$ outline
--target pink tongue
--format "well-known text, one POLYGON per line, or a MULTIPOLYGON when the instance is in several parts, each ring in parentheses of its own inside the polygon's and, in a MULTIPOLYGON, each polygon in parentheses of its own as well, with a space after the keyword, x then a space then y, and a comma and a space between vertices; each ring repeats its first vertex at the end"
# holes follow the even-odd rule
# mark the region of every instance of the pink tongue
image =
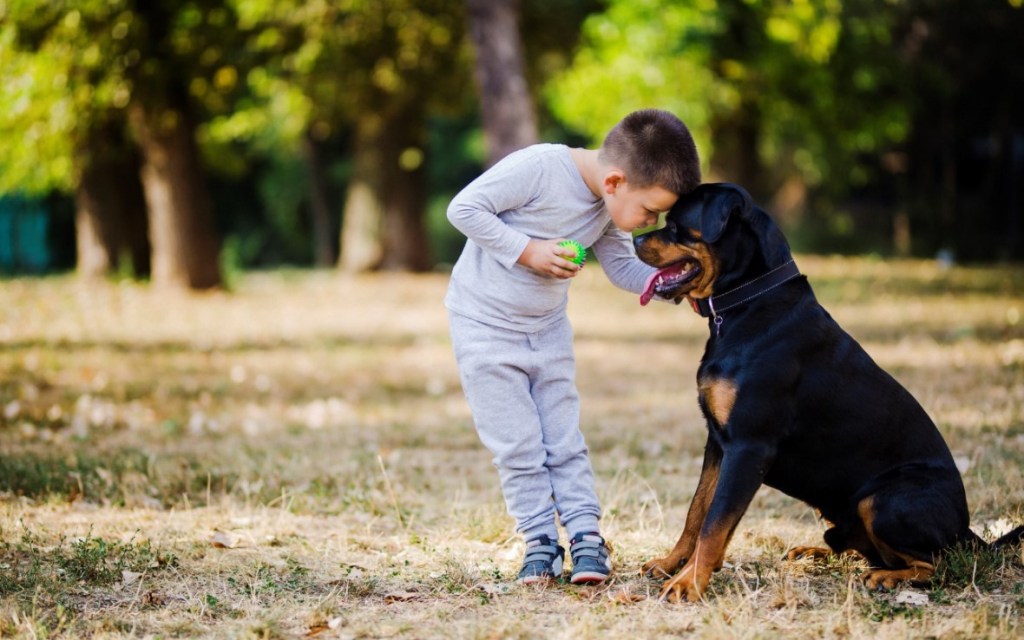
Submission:
POLYGON ((645 283, 643 292, 640 295, 640 302, 641 306, 645 306, 648 304, 655 294, 654 290, 655 286, 655 281, 660 272, 660 270, 651 274, 645 283))

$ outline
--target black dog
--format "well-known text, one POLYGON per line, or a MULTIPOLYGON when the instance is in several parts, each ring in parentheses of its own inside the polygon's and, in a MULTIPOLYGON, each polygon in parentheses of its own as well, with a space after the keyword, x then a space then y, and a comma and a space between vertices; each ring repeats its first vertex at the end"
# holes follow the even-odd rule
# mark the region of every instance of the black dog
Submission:
MULTIPOLYGON (((891 588, 901 581, 928 582, 941 552, 959 541, 981 541, 970 529, 964 486, 946 443, 919 403, 845 332, 818 303, 806 278, 799 273, 783 234, 742 188, 728 184, 706 184, 680 199, 667 216, 664 228, 635 238, 638 257, 660 269, 640 299, 644 305, 655 294, 678 302, 684 299, 709 320, 710 335, 698 372, 699 402, 709 428, 702 471, 681 537, 668 555, 643 566, 648 575, 667 578, 660 596, 675 601, 700 599, 714 571, 721 567, 729 539, 762 482, 815 507, 830 525, 824 537, 830 549, 801 547, 788 552, 790 558, 856 551, 873 565, 863 578, 869 588, 891 588)), ((1024 539, 1024 527, 1019 527, 994 544, 1024 539)))

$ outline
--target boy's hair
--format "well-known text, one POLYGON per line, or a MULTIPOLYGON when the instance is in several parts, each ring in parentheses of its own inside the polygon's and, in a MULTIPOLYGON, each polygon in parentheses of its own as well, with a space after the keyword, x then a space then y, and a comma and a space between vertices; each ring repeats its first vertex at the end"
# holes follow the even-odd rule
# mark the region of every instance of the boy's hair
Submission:
POLYGON ((636 188, 659 186, 679 195, 690 192, 700 184, 701 178, 699 158, 694 140, 685 124, 671 112, 655 109, 645 109, 632 112, 620 121, 607 135, 600 149, 599 156, 606 163, 617 166, 624 172, 629 183, 636 188))

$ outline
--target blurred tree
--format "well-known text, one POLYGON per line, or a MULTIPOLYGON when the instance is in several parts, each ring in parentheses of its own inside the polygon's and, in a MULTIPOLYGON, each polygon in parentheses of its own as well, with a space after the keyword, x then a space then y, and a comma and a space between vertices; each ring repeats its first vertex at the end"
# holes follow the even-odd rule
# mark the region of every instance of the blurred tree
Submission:
MULTIPOLYGON (((81 219, 95 222, 81 225, 81 233, 103 239, 105 234, 90 231, 114 227, 126 208, 110 201, 113 194, 92 177, 103 169, 107 157, 96 149, 117 138, 120 129, 129 121, 142 155, 141 177, 149 216, 152 280, 158 286, 205 288, 218 286, 221 281, 212 209, 195 135, 196 124, 207 110, 228 110, 237 87, 238 61, 229 58, 243 51, 236 45, 240 35, 231 12, 222 1, 186 2, 159 0, 137 3, 127 0, 71 0, 56 3, 6 2, 0 42, 14 63, 4 67, 5 80, 20 88, 6 99, 12 110, 0 109, 0 131, 20 128, 31 133, 24 145, 26 153, 9 157, 4 167, 12 171, 0 188, 13 188, 12 177, 27 174, 34 189, 74 188, 80 191, 81 219), (111 215, 115 219, 102 221, 94 218, 111 215)), ((80 246, 92 245, 87 237, 81 239, 80 246)))
POLYGON ((898 107, 902 94, 873 70, 878 58, 869 51, 887 44, 890 24, 884 16, 856 31, 843 31, 843 6, 864 6, 879 2, 824 0, 691 0, 685 3, 666 0, 611 0, 606 12, 592 16, 584 25, 585 45, 577 55, 573 67, 549 85, 548 95, 555 111, 596 138, 627 111, 644 106, 658 106, 675 112, 693 129, 712 175, 744 183, 762 199, 794 175, 806 184, 817 185, 832 178, 849 179, 849 158, 905 134, 906 112, 898 107), (855 77, 835 75, 838 64, 855 77), (862 66, 872 70, 869 76, 856 77, 862 66), (587 101, 574 98, 585 93, 587 101))
POLYGON ((554 112, 596 139, 623 113, 642 106, 659 106, 676 112, 693 128, 712 178, 743 182, 787 222, 801 215, 802 226, 833 238, 846 238, 847 248, 873 248, 862 241, 889 234, 896 250, 933 251, 945 245, 974 258, 998 245, 1003 256, 1024 256, 1024 159, 1024 98, 1021 67, 1010 62, 1024 57, 1024 13, 1018 0, 689 0, 610 0, 605 11, 590 17, 584 25, 585 42, 571 68, 548 85, 546 95, 554 112))
MULTIPOLYGON (((88 35, 91 18, 110 21, 120 13, 117 7, 93 2, 88 16, 77 10, 63 11, 52 5, 41 7, 25 2, 0 7, 0 81, 6 89, 0 95, 0 136, 4 137, 7 153, 0 157, 0 192, 17 192, 40 198, 53 190, 75 191, 77 204, 77 270, 86 279, 105 275, 127 257, 135 274, 148 274, 149 263, 146 215, 138 172, 138 157, 126 139, 124 110, 129 94, 113 74, 104 75, 103 51, 114 49, 127 32, 117 28, 88 35)), ((118 58, 112 66, 122 67, 126 61, 118 58)))
POLYGON ((892 151, 892 179, 907 196, 906 216, 911 227, 921 232, 913 235, 917 252, 951 251, 959 258, 977 260, 1024 259, 1024 64, 1024 4, 1019 0, 914 0, 896 5, 898 19, 894 37, 899 60, 908 68, 907 91, 913 115, 907 141, 892 151))
POLYGON ((511 152, 538 142, 538 135, 535 108, 530 88, 526 81, 519 27, 520 0, 467 0, 470 36, 475 50, 475 77, 480 99, 480 107, 488 153, 487 164, 492 165, 511 152))
POLYGON ((150 249, 145 198, 140 180, 141 159, 135 147, 126 139, 123 123, 115 119, 105 127, 95 126, 87 134, 79 154, 88 154, 88 157, 79 157, 75 163, 80 169, 76 191, 76 272, 87 279, 104 277, 116 269, 129 270, 135 276, 149 275, 150 269, 150 249))
POLYGON ((254 46, 281 51, 278 63, 263 74, 248 79, 256 94, 278 99, 286 92, 304 104, 297 134, 319 142, 345 129, 352 133, 352 169, 343 214, 339 266, 346 272, 380 269, 425 270, 433 267, 423 223, 426 200, 424 164, 426 160, 425 117, 430 112, 462 103, 469 70, 462 42, 463 16, 461 0, 310 0, 233 0, 244 26, 254 29, 254 46))

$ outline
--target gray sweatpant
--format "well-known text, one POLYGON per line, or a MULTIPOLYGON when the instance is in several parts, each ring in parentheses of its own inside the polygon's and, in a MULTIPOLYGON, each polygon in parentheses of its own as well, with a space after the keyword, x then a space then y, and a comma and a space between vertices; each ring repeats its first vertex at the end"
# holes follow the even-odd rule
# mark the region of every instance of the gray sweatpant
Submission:
POLYGON ((553 325, 533 334, 495 327, 449 312, 451 335, 462 384, 481 441, 493 453, 508 511, 515 519, 517 529, 527 540, 543 533, 556 540, 555 512, 571 536, 581 532, 598 531, 600 509, 594 487, 594 478, 586 444, 579 428, 579 400, 576 388, 572 327, 565 316, 553 325))

